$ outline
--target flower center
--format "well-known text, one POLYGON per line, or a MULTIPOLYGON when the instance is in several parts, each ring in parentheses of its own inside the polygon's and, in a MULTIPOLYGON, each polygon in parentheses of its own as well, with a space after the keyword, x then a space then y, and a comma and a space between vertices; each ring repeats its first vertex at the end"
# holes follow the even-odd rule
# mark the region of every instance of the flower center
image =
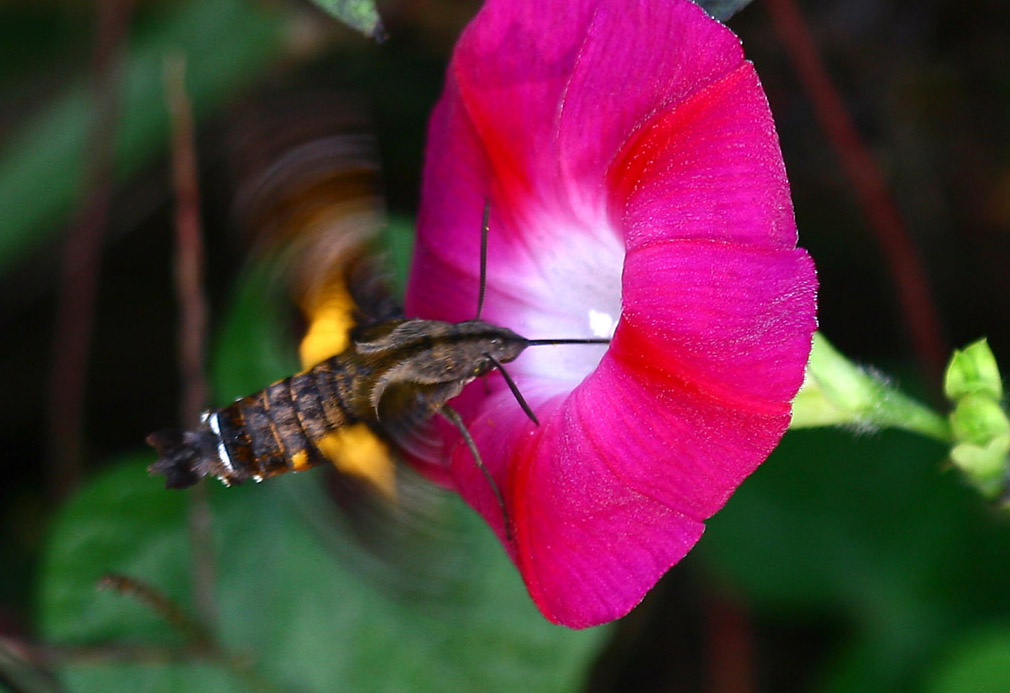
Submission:
MULTIPOLYGON (((624 246, 619 236, 608 227, 593 229, 560 228, 556 220, 552 225, 540 227, 547 233, 539 234, 528 260, 518 263, 515 281, 523 287, 524 300, 516 308, 515 326, 522 335, 531 339, 613 337, 621 310, 621 275, 624 258, 624 246)), ((552 345, 529 348, 516 363, 517 374, 558 381, 569 388, 593 371, 606 351, 606 345, 552 345)))

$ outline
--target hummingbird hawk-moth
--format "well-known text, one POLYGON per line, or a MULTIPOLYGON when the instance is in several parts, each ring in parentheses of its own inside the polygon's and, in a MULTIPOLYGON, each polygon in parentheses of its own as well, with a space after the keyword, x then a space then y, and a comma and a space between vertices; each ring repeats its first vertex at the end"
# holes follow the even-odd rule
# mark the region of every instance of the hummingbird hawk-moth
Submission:
MULTIPOLYGON (((348 435, 356 430, 390 441, 402 440, 434 416, 443 416, 459 430, 475 461, 487 477, 504 512, 504 502, 461 418, 449 404, 470 382, 494 370, 501 372, 520 405, 535 423, 536 418, 504 367, 532 345, 608 342, 605 338, 529 340, 506 328, 479 319, 484 298, 489 211, 485 205, 481 242, 479 299, 475 319, 455 323, 406 317, 390 296, 362 242, 339 243, 340 253, 319 253, 311 243, 304 257, 316 263, 315 276, 326 275, 321 281, 343 296, 343 310, 354 311, 343 349, 304 370, 222 408, 206 411, 194 430, 163 430, 150 435, 147 442, 157 449, 158 458, 149 471, 166 476, 166 488, 186 488, 206 476, 215 476, 227 486, 304 470, 329 461, 339 464, 358 453, 348 435)), ((305 215, 306 204, 289 202, 274 207, 283 210, 283 222, 320 219, 319 208, 305 215)), ((328 188, 319 184, 319 172, 327 167, 310 166, 317 193, 328 188)), ((301 176, 295 175, 280 187, 293 188, 301 176)))

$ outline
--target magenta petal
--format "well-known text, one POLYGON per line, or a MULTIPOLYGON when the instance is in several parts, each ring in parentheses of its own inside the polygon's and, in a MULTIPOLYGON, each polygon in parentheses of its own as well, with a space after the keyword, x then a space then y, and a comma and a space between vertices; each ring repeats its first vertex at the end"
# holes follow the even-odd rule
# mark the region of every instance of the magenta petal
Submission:
MULTIPOLYGON (((538 429, 528 421, 505 390, 473 406, 480 393, 471 390, 458 406, 475 414, 469 421, 485 463, 504 492, 516 535, 513 554, 535 601, 549 619, 574 627, 593 625, 621 616, 637 604, 659 576, 686 553, 703 532, 703 522, 721 507, 735 488, 764 460, 789 425, 789 401, 799 385, 813 327, 814 271, 808 256, 801 250, 773 251, 701 241, 679 241, 643 247, 626 258, 625 312, 610 352, 593 373, 567 398, 538 399, 535 382, 523 386, 543 421, 538 429)), ((455 486, 504 538, 501 513, 490 487, 464 447, 456 444, 452 467, 455 486)))
MULTIPOLYGON (((426 161, 418 228, 430 230, 419 234, 411 268, 411 281, 404 306, 408 314, 432 319, 461 320, 472 317, 476 304, 478 288, 475 278, 479 269, 480 247, 480 225, 491 172, 481 144, 463 108, 454 85, 451 81, 431 118, 428 136, 429 155, 426 161)), ((507 260, 503 253, 495 253, 495 261, 507 260)))
POLYGON ((702 91, 696 92, 683 103, 658 115, 638 136, 629 141, 612 170, 612 194, 629 249, 653 239, 689 238, 720 239, 788 249, 796 245, 796 231, 787 179, 770 111, 752 65, 743 62, 731 73, 702 91))
POLYGON ((494 192, 504 206, 514 208, 523 198, 532 197, 552 201, 560 199, 556 182, 558 167, 556 132, 558 109, 597 2, 586 0, 571 0, 564 2, 488 2, 460 39, 450 69, 450 76, 457 84, 471 122, 483 142, 495 173, 494 192))
POLYGON ((803 249, 776 251, 712 241, 659 241, 631 252, 626 256, 623 293, 624 309, 619 334, 623 339, 612 346, 623 358, 683 380, 740 407, 760 409, 768 401, 778 406, 790 400, 800 386, 816 320, 814 316, 816 276, 812 261, 803 249))
POLYGON ((508 499, 516 531, 517 561, 535 601, 549 619, 574 627, 585 627, 617 618, 635 606, 657 579, 692 547, 703 531, 702 521, 720 508, 736 486, 764 459, 789 422, 788 404, 781 404, 776 412, 741 412, 674 381, 657 381, 651 376, 629 370, 616 359, 608 357, 530 441, 513 453, 508 499))
POLYGON ((692 3, 666 2, 637 3, 622 0, 599 3, 580 51, 579 58, 566 90, 559 129, 559 156, 570 194, 578 200, 573 207, 600 210, 607 197, 604 178, 617 152, 658 114, 672 109, 699 91, 707 88, 744 63, 738 38, 717 22, 708 21, 701 9, 692 3))
MULTIPOLYGON (((589 627, 626 614, 664 572, 690 549, 704 530, 701 522, 654 498, 628 486, 621 477, 619 450, 607 450, 606 442, 586 435, 597 425, 571 406, 557 407, 557 401, 539 428, 522 426, 527 434, 509 437, 482 435, 478 441, 484 460, 505 491, 515 534, 513 555, 535 602, 548 619, 572 627, 589 627)), ((466 453, 457 447, 453 460, 454 479, 462 495, 486 518, 502 537, 500 511, 486 482, 466 453)), ((516 409, 515 405, 499 400, 506 421, 516 409)), ((485 416, 472 425, 482 432, 487 431, 485 416)))
MULTIPOLYGON (((703 531, 703 522, 721 507, 738 484, 762 462, 787 427, 790 418, 788 401, 744 409, 696 390, 693 385, 660 372, 643 371, 619 358, 623 350, 619 343, 594 373, 567 398, 537 405, 543 421, 538 429, 526 420, 506 391, 492 397, 471 424, 484 460, 505 495, 515 534, 513 555, 538 606, 549 619, 573 627, 586 627, 617 618, 633 608, 661 575, 693 546, 703 531)), ((453 456, 453 477, 458 490, 504 538, 500 510, 488 484, 465 449, 458 445, 453 456)))
POLYGON ((816 275, 808 254, 797 248, 788 184, 768 106, 752 66, 743 60, 737 38, 687 0, 488 0, 457 45, 444 94, 431 120, 417 246, 407 297, 408 314, 459 321, 473 317, 476 304, 481 217, 486 199, 492 208, 485 318, 532 338, 612 335, 614 340, 604 355, 602 347, 533 347, 508 367, 542 423, 530 423, 497 373, 469 386, 452 404, 462 414, 505 501, 513 532, 507 535, 497 497, 455 429, 439 421, 432 430, 439 444, 415 454, 430 475, 450 482, 495 530, 523 575, 534 601, 549 619, 576 628, 620 617, 699 539, 705 522, 772 450, 789 423, 791 400, 801 382, 815 324, 816 275))

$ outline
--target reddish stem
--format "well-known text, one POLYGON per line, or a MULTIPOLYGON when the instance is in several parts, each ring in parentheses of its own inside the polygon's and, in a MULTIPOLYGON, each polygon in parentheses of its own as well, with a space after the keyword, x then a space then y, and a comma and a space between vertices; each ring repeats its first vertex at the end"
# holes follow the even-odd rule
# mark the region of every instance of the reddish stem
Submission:
POLYGON ((896 286, 902 316, 912 340, 912 347, 922 369, 930 376, 938 379, 942 373, 949 351, 941 330, 940 323, 921 259, 889 194, 884 176, 855 127, 850 116, 823 63, 811 33, 794 0, 767 0, 766 4, 777 32, 789 55, 812 104, 819 123, 840 161, 843 170, 855 189, 859 203, 882 250, 896 286))
POLYGON ((705 602, 706 611, 705 616, 707 652, 707 690, 711 693, 752 693, 755 689, 755 668, 753 646, 753 634, 749 616, 743 605, 720 594, 710 593, 705 602))
POLYGON ((182 425, 189 428, 196 427, 207 400, 207 385, 205 375, 205 345, 208 309, 203 290, 204 255, 200 214, 200 198, 191 106, 185 88, 185 59, 177 57, 167 59, 165 65, 165 88, 172 129, 172 169, 175 194, 176 240, 175 270, 176 274, 176 291, 180 310, 178 356, 182 386, 180 412, 182 425))
MULTIPOLYGON (((208 309, 203 287, 204 254, 200 213, 200 201, 192 109, 185 88, 185 60, 181 57, 166 59, 164 73, 165 91, 172 129, 172 158, 173 182, 176 198, 176 289, 180 310, 178 344, 178 355, 182 386, 180 412, 181 422, 185 428, 195 428, 206 405, 208 388, 205 373, 208 309)), ((203 623, 210 628, 218 621, 214 590, 216 569, 212 538, 212 520, 206 485, 200 484, 190 491, 188 522, 193 561, 193 583, 195 607, 203 623)))
POLYGON ((83 419, 87 371, 94 317, 94 306, 100 272, 102 240, 107 223, 112 184, 116 124, 120 105, 120 79, 123 43, 127 33, 133 0, 102 0, 98 5, 98 22, 93 59, 95 82, 95 113, 87 147, 82 188, 82 205, 78 213, 78 221, 68 231, 63 252, 54 336, 48 415, 48 492, 53 499, 63 498, 79 483, 83 465, 83 419))
POLYGON ((96 586, 99 589, 111 590, 125 596, 130 596, 147 607, 181 635, 189 643, 200 651, 213 651, 217 648, 212 635, 203 625, 191 619, 181 607, 162 592, 142 580, 121 574, 109 573, 100 578, 96 586))

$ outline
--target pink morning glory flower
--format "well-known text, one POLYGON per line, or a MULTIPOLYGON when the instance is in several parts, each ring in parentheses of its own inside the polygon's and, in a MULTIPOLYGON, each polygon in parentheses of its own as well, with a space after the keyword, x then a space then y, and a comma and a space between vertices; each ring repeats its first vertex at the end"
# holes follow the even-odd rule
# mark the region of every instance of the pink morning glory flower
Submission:
POLYGON ((492 526, 521 573, 533 599, 548 620, 582 628, 623 616, 699 540, 707 520, 776 445, 790 421, 790 403, 802 381, 815 324, 815 269, 806 252, 796 248, 796 230, 783 161, 765 95, 734 34, 687 0, 488 0, 456 46, 443 95, 431 118, 417 244, 407 296, 408 315, 454 321, 473 319, 477 303, 481 220, 486 201, 490 208, 487 296, 482 318, 530 338, 612 336, 611 344, 530 347, 509 369, 541 423, 529 421, 498 374, 472 384, 454 401, 504 499, 511 528, 507 533, 497 499, 457 430, 441 421, 435 425, 440 447, 414 452, 424 469, 457 490, 492 526))

